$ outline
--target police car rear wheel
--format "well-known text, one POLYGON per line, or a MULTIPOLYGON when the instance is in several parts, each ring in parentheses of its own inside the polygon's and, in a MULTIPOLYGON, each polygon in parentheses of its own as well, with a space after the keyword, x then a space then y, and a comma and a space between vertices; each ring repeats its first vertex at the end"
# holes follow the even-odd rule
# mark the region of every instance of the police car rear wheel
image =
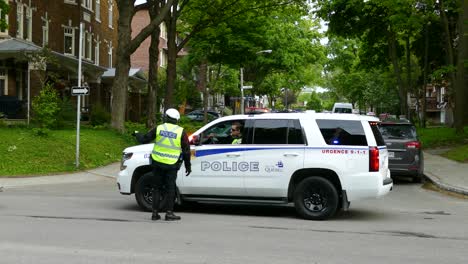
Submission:
POLYGON ((321 177, 311 177, 305 179, 299 183, 294 193, 294 202, 296 210, 300 216, 306 219, 315 220, 321 220, 326 219, 334 215, 338 207, 338 194, 336 189, 330 181, 321 177))
POLYGON ((139 179, 135 187, 135 198, 137 202, 141 209, 145 211, 152 211, 152 174, 150 173, 146 173, 139 179))

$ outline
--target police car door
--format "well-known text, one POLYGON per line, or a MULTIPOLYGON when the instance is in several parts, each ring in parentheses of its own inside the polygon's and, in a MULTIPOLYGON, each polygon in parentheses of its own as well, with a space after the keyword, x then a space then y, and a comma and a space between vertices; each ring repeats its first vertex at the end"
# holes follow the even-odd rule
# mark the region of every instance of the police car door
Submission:
POLYGON ((299 120, 295 119, 259 119, 255 120, 250 120, 247 124, 249 131, 246 140, 244 161, 251 163, 250 170, 246 171, 244 179, 246 190, 248 196, 257 197, 282 198, 287 197, 287 188, 290 176, 298 169, 303 168, 303 163, 305 147, 305 141, 299 120))
POLYGON ((245 194, 242 175, 240 174, 239 167, 242 167, 243 155, 243 145, 232 145, 232 139, 230 136, 231 123, 234 121, 224 121, 216 123, 197 135, 201 141, 195 145, 191 145, 192 157, 191 155, 192 173, 187 177, 183 177, 183 182, 179 187, 182 194, 189 196, 237 196, 245 194))

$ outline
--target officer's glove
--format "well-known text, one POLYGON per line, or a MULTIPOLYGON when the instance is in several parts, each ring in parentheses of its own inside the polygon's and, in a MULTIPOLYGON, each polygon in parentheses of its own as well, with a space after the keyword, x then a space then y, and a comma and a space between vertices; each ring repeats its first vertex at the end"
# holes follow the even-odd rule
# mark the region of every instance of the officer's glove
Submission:
POLYGON ((186 176, 189 176, 192 171, 191 172, 191 168, 187 168, 186 171, 186 176))

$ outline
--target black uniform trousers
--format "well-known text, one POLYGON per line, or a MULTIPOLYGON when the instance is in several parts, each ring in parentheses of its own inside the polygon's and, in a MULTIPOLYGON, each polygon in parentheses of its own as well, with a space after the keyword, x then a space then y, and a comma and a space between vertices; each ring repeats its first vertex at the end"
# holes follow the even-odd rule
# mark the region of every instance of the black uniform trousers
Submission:
POLYGON ((153 186, 152 207, 153 211, 160 211, 160 209, 164 209, 168 211, 173 211, 175 199, 176 183, 178 168, 169 168, 164 166, 160 166, 156 164, 153 164, 153 186), (160 203, 163 194, 164 201, 163 202, 164 208, 160 208, 160 203))

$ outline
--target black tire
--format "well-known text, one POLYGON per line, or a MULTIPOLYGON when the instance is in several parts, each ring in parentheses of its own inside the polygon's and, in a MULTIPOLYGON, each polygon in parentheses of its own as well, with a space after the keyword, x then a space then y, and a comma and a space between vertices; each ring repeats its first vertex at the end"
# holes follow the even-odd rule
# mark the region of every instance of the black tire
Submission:
POLYGON ((416 174, 418 175, 413 176, 412 181, 414 183, 422 183, 423 181, 424 175, 420 174, 416 174))
POLYGON ((136 184, 135 189, 135 198, 138 204, 142 210, 147 211, 152 211, 152 173, 150 172, 145 174, 140 178, 136 184))
POLYGON ((324 220, 333 216, 336 212, 339 204, 337 191, 333 184, 327 179, 320 177, 310 177, 301 181, 294 192, 294 203, 297 213, 303 218, 311 220, 324 220))

